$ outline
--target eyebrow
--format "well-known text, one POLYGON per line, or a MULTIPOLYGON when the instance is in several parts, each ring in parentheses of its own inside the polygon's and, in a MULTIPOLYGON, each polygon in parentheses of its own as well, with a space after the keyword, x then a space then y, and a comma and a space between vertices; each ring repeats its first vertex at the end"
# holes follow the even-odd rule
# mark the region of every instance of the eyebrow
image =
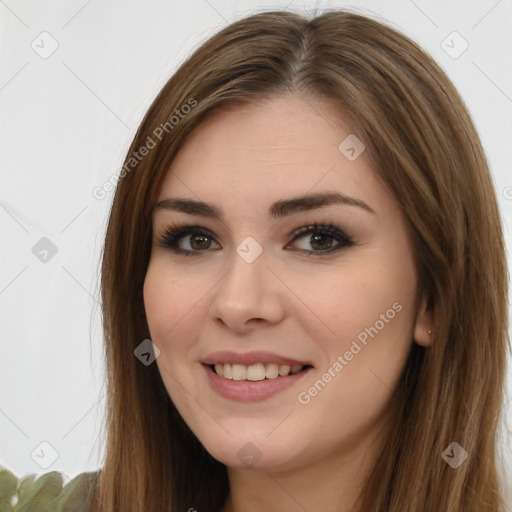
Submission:
MULTIPOLYGON (((367 204, 364 201, 335 192, 326 192, 322 193, 309 194, 298 197, 276 201, 269 207, 269 216, 274 219, 278 219, 298 212, 312 210, 335 204, 359 207, 373 214, 377 213, 367 204)), ((223 210, 211 203, 199 201, 187 198, 167 198, 160 201, 154 206, 153 211, 163 210, 174 211, 195 215, 201 215, 215 219, 224 220, 224 215, 223 210)))

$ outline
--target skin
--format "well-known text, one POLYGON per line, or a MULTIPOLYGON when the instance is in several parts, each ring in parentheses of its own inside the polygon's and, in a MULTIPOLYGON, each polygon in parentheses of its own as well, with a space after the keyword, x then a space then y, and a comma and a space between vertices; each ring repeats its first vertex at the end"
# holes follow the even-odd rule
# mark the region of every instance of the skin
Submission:
POLYGON ((261 102, 227 108, 201 124, 178 153, 161 187, 158 198, 183 197, 214 203, 225 212, 225 221, 158 209, 153 218, 153 246, 144 286, 144 301, 152 340, 162 350, 156 361, 167 391, 185 421, 211 455, 227 465, 231 491, 223 512, 352 510, 374 460, 387 424, 390 401, 414 341, 425 346, 431 343, 433 319, 422 296, 416 309, 417 272, 402 213, 363 152, 355 161, 349 161, 337 147, 352 132, 332 104, 288 95, 261 102), (261 402, 246 403, 221 397, 212 389, 199 360, 217 350, 249 351, 264 350, 312 362, 314 370, 301 382, 261 402), (336 191, 366 202, 376 214, 348 205, 332 205, 275 220, 268 217, 268 206, 275 201, 320 191, 336 191), (299 403, 297 394, 308 390, 350 347, 364 329, 374 325, 396 302, 402 307, 354 357, 308 404, 299 403), (180 239, 180 247, 198 252, 195 256, 179 255, 157 244, 169 222, 196 223, 214 233, 205 246, 188 233, 180 239), (341 242, 328 236, 315 245, 312 232, 294 240, 291 232, 314 223, 332 223, 353 239, 355 244, 330 253, 318 253, 341 242), (257 240, 264 252, 250 265, 235 250, 248 235, 257 240), (261 458, 251 467, 238 458, 236 453, 250 441, 261 458), (318 251, 309 256, 305 250, 318 251))

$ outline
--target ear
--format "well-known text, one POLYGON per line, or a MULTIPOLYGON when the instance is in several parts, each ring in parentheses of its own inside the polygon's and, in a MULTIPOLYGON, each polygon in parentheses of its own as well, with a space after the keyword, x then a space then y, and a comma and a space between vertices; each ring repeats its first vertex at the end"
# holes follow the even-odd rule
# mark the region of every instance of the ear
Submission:
POLYGON ((427 310, 427 298, 424 293, 416 317, 416 322, 414 328, 414 341, 422 346, 429 346, 433 343, 434 337, 434 312, 433 308, 427 310))

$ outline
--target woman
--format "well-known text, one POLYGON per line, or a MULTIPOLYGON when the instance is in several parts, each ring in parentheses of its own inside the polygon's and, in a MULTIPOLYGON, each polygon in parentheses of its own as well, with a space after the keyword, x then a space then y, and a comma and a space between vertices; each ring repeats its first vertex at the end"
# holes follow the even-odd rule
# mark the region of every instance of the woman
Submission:
POLYGON ((381 23, 351 12, 329 11, 310 20, 289 12, 260 13, 231 24, 201 46, 174 74, 151 105, 133 141, 119 179, 107 229, 102 266, 102 294, 109 390, 106 455, 91 510, 250 511, 266 510, 407 511, 497 511, 505 508, 496 440, 503 398, 508 338, 506 259, 497 202, 483 149, 463 101, 441 68, 410 39, 381 23))
POLYGON ((442 70, 413 41, 375 21, 350 12, 331 11, 309 21, 294 13, 273 12, 254 15, 228 26, 198 49, 166 84, 147 113, 130 148, 112 206, 104 250, 102 284, 110 388, 107 448, 98 497, 102 510, 255 510, 494 511, 502 508, 495 441, 503 393, 507 344, 506 269, 502 231, 491 177, 479 139, 462 100, 442 70), (131 168, 131 157, 152 141, 156 146, 131 168), (145 363, 131 354, 141 345, 147 355, 145 363))

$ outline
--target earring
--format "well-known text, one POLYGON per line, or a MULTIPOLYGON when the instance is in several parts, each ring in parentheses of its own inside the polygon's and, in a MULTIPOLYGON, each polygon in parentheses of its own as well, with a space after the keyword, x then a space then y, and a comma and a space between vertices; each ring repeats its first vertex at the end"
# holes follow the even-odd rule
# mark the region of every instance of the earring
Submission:
POLYGON ((430 335, 431 334, 431 330, 428 330, 428 334, 430 335))

